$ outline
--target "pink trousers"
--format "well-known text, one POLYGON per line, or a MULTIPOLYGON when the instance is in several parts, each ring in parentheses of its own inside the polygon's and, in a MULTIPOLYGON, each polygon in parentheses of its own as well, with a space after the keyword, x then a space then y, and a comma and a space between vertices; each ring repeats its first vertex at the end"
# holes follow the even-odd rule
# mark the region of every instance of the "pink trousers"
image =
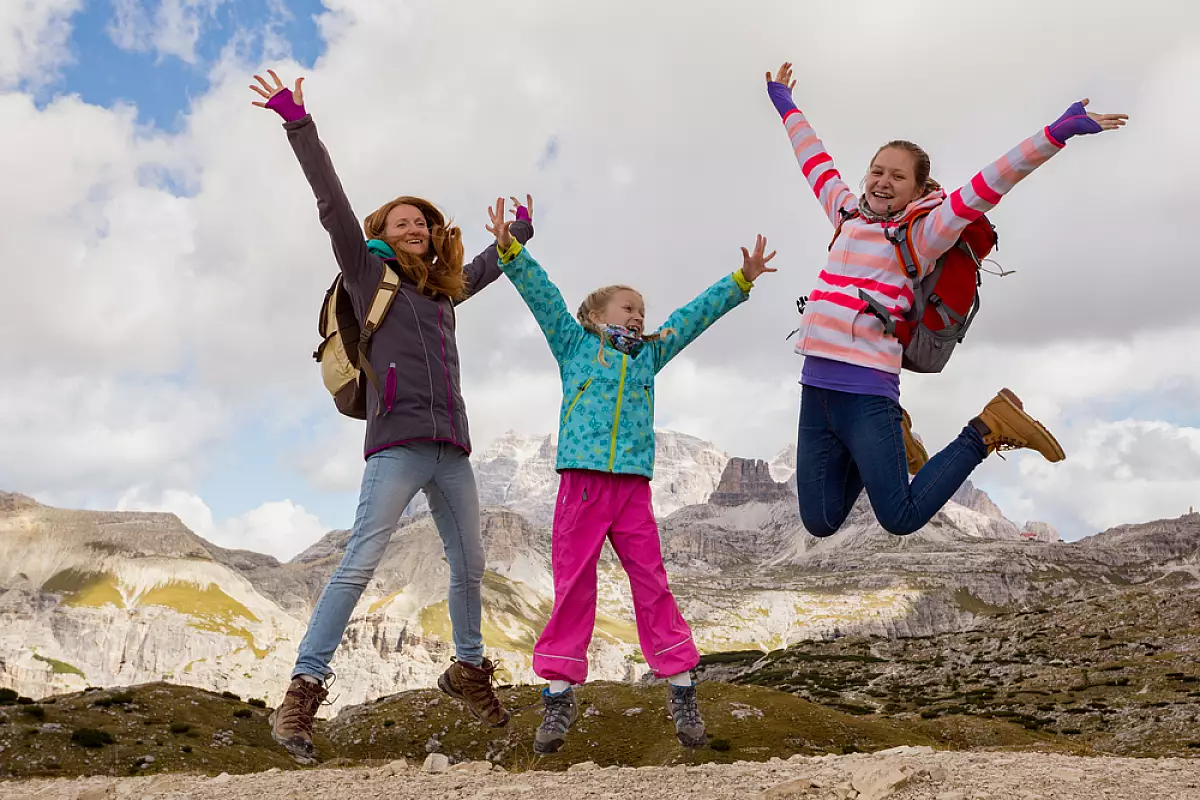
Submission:
POLYGON ((581 684, 586 680, 588 669, 587 652, 595 624, 597 600, 597 565, 605 539, 609 539, 629 578, 640 645, 647 663, 656 676, 664 677, 688 671, 697 665, 700 656, 668 585, 656 521, 652 512, 650 483, 645 477, 576 470, 562 471, 552 534, 552 563, 555 591, 553 612, 534 649, 533 669, 540 678, 581 684))

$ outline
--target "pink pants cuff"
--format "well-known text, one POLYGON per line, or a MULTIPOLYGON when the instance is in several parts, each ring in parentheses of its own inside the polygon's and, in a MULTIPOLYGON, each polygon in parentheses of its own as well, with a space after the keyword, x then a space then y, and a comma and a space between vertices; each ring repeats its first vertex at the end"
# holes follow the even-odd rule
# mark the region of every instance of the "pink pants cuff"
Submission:
POLYGON ((561 476, 552 537, 552 563, 555 587, 555 604, 550 618, 534 649, 533 670, 542 679, 584 683, 588 672, 587 651, 594 631, 597 599, 597 563, 607 537, 630 579, 639 642, 646 662, 656 676, 665 677, 693 669, 700 659, 689 627, 683 619, 669 586, 662 557, 657 525, 652 511, 650 485, 645 477, 573 470, 564 470, 561 476))

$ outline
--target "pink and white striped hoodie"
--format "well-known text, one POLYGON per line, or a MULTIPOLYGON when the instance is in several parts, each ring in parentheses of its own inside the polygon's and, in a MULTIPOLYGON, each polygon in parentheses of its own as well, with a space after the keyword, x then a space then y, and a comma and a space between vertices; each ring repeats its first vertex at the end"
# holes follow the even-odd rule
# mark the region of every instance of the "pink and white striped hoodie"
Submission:
MULTIPOLYGON (((857 295, 860 289, 873 296, 898 317, 909 310, 914 300, 913 286, 885 233, 885 227, 897 222, 872 222, 859 215, 845 222, 805 309, 795 349, 799 354, 816 356, 899 374, 901 370, 902 346, 895 337, 884 334, 881 320, 864 312, 867 304, 857 295)), ((912 239, 922 276, 926 275, 939 257, 952 247, 966 226, 997 205, 1004 194, 1063 147, 1044 128, 975 175, 970 182, 948 195, 940 190, 913 201, 897 221, 922 208, 933 209, 913 226, 912 239)), ((813 191, 834 227, 842 220, 841 211, 857 210, 859 197, 846 185, 817 135, 801 111, 793 108, 782 118, 797 159, 813 191)))

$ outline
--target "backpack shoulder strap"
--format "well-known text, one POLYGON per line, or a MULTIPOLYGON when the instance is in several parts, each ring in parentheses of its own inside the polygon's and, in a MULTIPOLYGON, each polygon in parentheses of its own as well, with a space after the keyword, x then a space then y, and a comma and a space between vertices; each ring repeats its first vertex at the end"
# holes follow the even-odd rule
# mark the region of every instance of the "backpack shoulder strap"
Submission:
POLYGON ((367 353, 369 344, 373 334, 382 322, 398 292, 400 283, 398 275, 386 261, 383 265, 383 274, 368 306, 365 320, 362 326, 358 343, 358 365, 378 395, 381 393, 378 375, 371 366, 367 353))
POLYGON ((840 219, 827 249, 831 251, 833 246, 841 232, 843 225, 849 220, 860 216, 857 208, 849 212, 844 208, 838 208, 840 219))
POLYGON ((898 257, 905 269, 906 274, 914 284, 914 292, 916 292, 920 276, 919 264, 912 238, 912 230, 916 223, 930 213, 931 209, 920 209, 902 221, 892 229, 885 229, 885 235, 894 246, 898 257))

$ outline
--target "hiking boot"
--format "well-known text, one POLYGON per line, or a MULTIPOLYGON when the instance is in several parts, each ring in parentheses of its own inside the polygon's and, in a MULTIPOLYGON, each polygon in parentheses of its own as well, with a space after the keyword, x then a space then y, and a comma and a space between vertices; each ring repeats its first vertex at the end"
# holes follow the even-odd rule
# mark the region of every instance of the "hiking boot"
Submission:
POLYGON ((543 719, 535 734, 534 751, 539 754, 555 753, 564 743, 566 734, 578 717, 578 710, 572 687, 558 694, 551 694, 548 688, 543 690, 543 719))
POLYGON ((454 659, 450 667, 439 676, 438 686, 444 693, 463 702, 475 718, 492 727, 503 727, 509 722, 510 715, 494 692, 492 681, 496 666, 485 657, 479 667, 454 659))
POLYGON ((912 423, 908 412, 902 409, 902 432, 909 475, 915 475, 928 460, 928 454, 922 443, 912 432, 912 423))
POLYGON ((683 687, 668 684, 668 710, 674 721, 677 739, 683 746, 693 748, 701 747, 707 744, 706 730, 697 705, 696 685, 683 687))
POLYGON ((296 758, 315 759, 315 751, 312 738, 315 713, 328 695, 327 689, 322 685, 297 676, 292 680, 281 704, 269 717, 272 738, 296 758))
POLYGON ((1051 433, 1040 423, 1024 411, 1022 403, 1016 395, 1008 389, 1002 389, 975 420, 983 427, 976 426, 983 438, 989 452, 1020 449, 1031 449, 1037 451, 1050 462, 1057 462, 1066 458, 1063 449, 1051 433))

